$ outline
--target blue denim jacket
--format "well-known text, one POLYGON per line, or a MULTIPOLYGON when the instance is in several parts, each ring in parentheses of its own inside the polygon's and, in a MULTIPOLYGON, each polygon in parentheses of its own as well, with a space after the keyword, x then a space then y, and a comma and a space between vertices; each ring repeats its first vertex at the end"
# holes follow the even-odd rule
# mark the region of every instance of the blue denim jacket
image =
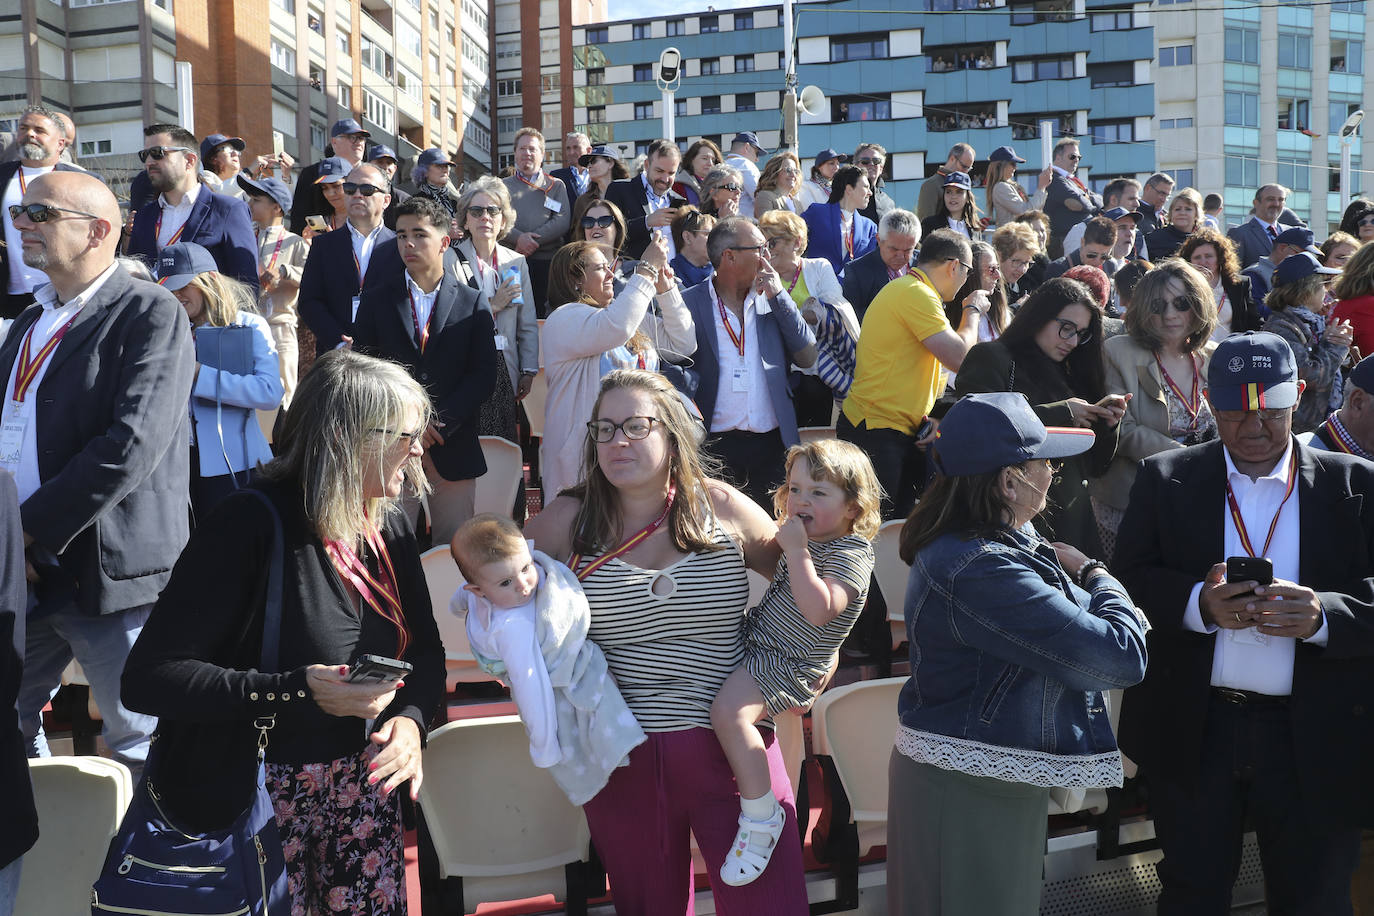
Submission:
MULTIPOLYGON (((956 749, 976 748, 982 754, 1004 747, 1048 758, 1105 755, 1115 759, 1116 744, 1101 691, 1138 684, 1146 671, 1146 621, 1138 615, 1122 586, 1108 575, 1094 577, 1091 594, 1073 584, 1058 562, 1052 547, 1027 527, 989 540, 945 534, 919 551, 912 566, 905 603, 912 675, 898 698, 901 725, 929 737, 948 735, 956 749)), ((1042 784, 1060 785, 1048 775, 1042 784)))

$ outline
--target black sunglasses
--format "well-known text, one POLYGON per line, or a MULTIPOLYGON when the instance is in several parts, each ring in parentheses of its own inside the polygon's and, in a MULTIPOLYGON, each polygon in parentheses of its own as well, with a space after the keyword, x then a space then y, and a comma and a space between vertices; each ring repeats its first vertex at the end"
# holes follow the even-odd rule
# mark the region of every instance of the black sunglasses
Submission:
POLYGON ((582 216, 580 223, 582 228, 589 229, 594 227, 607 228, 615 224, 615 218, 611 215, 605 215, 600 217, 582 216))
POLYGON ((100 217, 83 211, 79 211, 38 203, 24 205, 9 205, 8 210, 12 222, 22 214, 27 216, 32 223, 42 223, 55 218, 54 214, 59 212, 72 214, 80 218, 100 219, 100 217))
POLYGON ((1149 304, 1150 313, 1157 315, 1163 315, 1171 305, 1175 311, 1182 312, 1186 312, 1192 310, 1192 300, 1185 296, 1179 296, 1172 300, 1160 299, 1152 300, 1149 304))
POLYGON ((742 192, 743 188, 742 186, 734 184, 724 184, 716 186, 715 190, 722 190, 733 193, 742 192))
POLYGON ((1374 224, 1374 213, 1360 218, 1357 225, 1362 226, 1374 224))
POLYGON ((191 151, 187 147, 177 146, 168 147, 162 146, 157 146, 142 150, 137 154, 140 161, 146 163, 149 158, 159 161, 163 159, 169 153, 178 151, 185 152, 191 151))
POLYGON ((365 197, 369 197, 375 194, 384 193, 383 189, 373 185, 365 183, 355 183, 346 181, 342 183, 342 189, 346 196, 351 196, 355 194, 360 194, 365 197))
POLYGON ((489 206, 470 205, 466 208, 466 212, 469 217, 475 218, 479 218, 484 215, 496 218, 500 216, 502 211, 500 207, 495 205, 489 206))

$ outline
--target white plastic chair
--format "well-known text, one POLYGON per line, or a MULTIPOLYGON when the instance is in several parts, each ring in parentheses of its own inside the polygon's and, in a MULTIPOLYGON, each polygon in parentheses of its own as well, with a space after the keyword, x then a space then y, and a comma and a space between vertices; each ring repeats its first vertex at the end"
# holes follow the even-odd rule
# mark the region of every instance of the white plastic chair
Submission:
POLYGON ((523 406, 530 424, 532 437, 541 438, 544 430, 545 408, 547 399, 548 385, 542 352, 545 320, 539 318, 539 372, 534 378, 530 392, 521 402, 523 406))
POLYGON ((906 640, 906 631, 904 609, 905 595, 911 567, 901 560, 898 551, 901 531, 904 524, 904 520, 892 520, 883 524, 872 542, 875 558, 875 577, 887 607, 887 613, 894 650, 906 640))
POLYGON ((276 420, 281 408, 279 406, 270 410, 255 410, 256 417, 266 441, 270 444, 274 444, 273 431, 276 420))
POLYGON ((448 687, 460 682, 480 682, 497 680, 479 667, 472 652, 465 629, 465 620, 449 610, 451 597, 466 582, 451 556, 448 546, 433 547, 420 556, 430 594, 434 617, 445 651, 448 687))
POLYGON ((29 916, 63 916, 90 911, 91 887, 100 873, 111 840, 131 800, 134 787, 129 769, 122 763, 100 757, 61 756, 29 760, 41 831, 37 843, 24 857, 15 912, 29 916))
POLYGON ((581 807, 572 805, 547 772, 534 767, 529 755, 529 739, 518 715, 454 721, 430 733, 424 757, 425 778, 418 797, 438 863, 438 877, 443 880, 442 913, 473 913, 479 903, 522 899, 550 894, 568 903, 568 910, 585 909, 586 885, 577 886, 586 873, 577 865, 588 858, 590 835, 581 807))
POLYGON ((475 512, 480 513, 488 512, 510 517, 519 488, 523 480, 523 456, 519 446, 502 437, 480 436, 480 443, 487 467, 486 473, 477 479, 475 490, 475 512))

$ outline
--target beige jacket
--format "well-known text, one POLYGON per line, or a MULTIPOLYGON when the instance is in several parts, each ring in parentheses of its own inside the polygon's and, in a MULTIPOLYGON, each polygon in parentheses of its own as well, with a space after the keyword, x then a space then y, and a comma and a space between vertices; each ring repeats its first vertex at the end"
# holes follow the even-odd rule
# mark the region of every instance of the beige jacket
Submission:
POLYGON ((284 325, 295 327, 298 319, 297 304, 301 276, 309 250, 309 242, 287 230, 283 224, 257 231, 259 273, 266 271, 271 264, 279 280, 271 292, 262 294, 259 301, 260 312, 271 325, 284 325), (282 243, 279 252, 276 245, 279 239, 282 243))

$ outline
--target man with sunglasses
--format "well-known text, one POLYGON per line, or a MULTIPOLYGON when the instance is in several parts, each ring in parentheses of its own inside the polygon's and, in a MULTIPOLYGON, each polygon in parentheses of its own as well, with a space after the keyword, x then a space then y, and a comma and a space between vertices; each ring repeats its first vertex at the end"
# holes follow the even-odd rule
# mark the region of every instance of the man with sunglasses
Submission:
POLYGON ((1100 210, 1103 204, 1101 197, 1089 190, 1075 175, 1081 158, 1078 139, 1064 136, 1054 145, 1052 159, 1052 178, 1047 188, 1045 211, 1050 220, 1051 228, 1047 254, 1052 258, 1062 258, 1064 238, 1072 227, 1100 210))
POLYGON ((207 249, 215 260, 219 272, 248 284, 257 293, 259 282, 256 247, 250 212, 243 200, 214 193, 201 183, 198 145, 195 137, 187 129, 171 124, 154 124, 145 129, 145 148, 138 154, 153 189, 160 192, 157 198, 136 212, 127 253, 153 266, 162 249, 178 242, 193 242, 207 249))
POLYGON ((1161 915, 1226 913, 1240 864, 1243 832, 1253 828, 1258 836, 1269 913, 1351 914, 1351 879, 1360 855, 1360 828, 1374 825, 1374 802, 1369 775, 1373 740, 1366 713, 1374 699, 1374 465, 1355 456, 1311 449, 1292 436, 1292 418, 1304 388, 1289 344, 1275 334, 1247 331, 1219 342, 1207 368, 1207 394, 1220 439, 1147 457, 1139 469, 1118 535, 1114 570, 1153 624, 1146 678, 1125 694, 1119 731, 1120 746, 1149 780, 1151 813, 1164 857, 1156 869, 1163 889, 1157 907, 1161 915))
MULTIPOLYGON (((642 173, 635 177, 611 182, 604 198, 618 207, 624 215, 627 229, 624 252, 625 257, 637 260, 641 258, 653 232, 657 231, 671 242, 670 227, 678 207, 686 204, 686 199, 671 191, 681 160, 681 152, 672 141, 659 139, 651 143, 642 173)), ((675 254, 670 245, 670 258, 675 254)))
POLYGON ((48 280, 41 271, 27 266, 19 255, 21 248, 19 233, 8 214, 8 208, 20 203, 26 187, 38 177, 55 170, 81 171, 78 167, 60 161, 61 152, 66 148, 67 138, 58 113, 40 106, 29 106, 21 115, 16 129, 18 160, 0 164, 0 218, 3 222, 3 243, 0 247, 0 279, 6 284, 0 290, 0 319, 13 319, 34 302, 33 290, 48 280))
MULTIPOLYGON (((304 233, 307 215, 328 212, 329 206, 315 180, 319 177, 319 161, 303 167, 297 180, 291 210, 290 230, 299 235, 304 233)), ((338 120, 331 126, 329 156, 342 158, 351 168, 363 164, 366 145, 371 135, 353 117, 338 120)))
POLYGON ((1085 222, 1080 247, 1050 262, 1045 273, 1046 280, 1061 276, 1073 267, 1085 265, 1097 268, 1105 272, 1117 240, 1119 228, 1114 220, 1104 215, 1093 217, 1085 222))
POLYGON ((125 660, 188 535, 188 405, 196 360, 186 314, 172 294, 154 284, 135 281, 115 263, 121 214, 114 195, 98 178, 81 172, 54 171, 31 182, 10 216, 20 233, 24 263, 44 271, 49 281, 35 291, 37 303, 16 320, 0 348, 0 468, 14 473, 19 490, 29 586, 24 680, 18 705, 30 755, 47 755, 40 714, 73 656, 83 666, 104 719, 104 737, 115 757, 138 771, 144 762, 155 718, 132 713, 120 703, 120 678, 125 660))

